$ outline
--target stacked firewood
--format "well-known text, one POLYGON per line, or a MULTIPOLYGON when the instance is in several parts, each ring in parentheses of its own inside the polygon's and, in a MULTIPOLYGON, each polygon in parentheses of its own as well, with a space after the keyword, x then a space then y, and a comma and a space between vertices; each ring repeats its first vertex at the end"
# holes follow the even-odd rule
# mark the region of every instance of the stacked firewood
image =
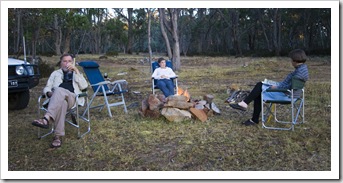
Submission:
POLYGON ((218 114, 220 114, 220 110, 218 108, 213 102, 214 96, 209 94, 205 95, 202 100, 191 99, 187 91, 188 96, 181 94, 174 95, 167 98, 160 94, 151 94, 146 98, 142 102, 141 107, 139 110, 139 114, 144 117, 158 118, 162 115, 169 121, 174 122, 178 122, 183 121, 189 119, 197 119, 203 122, 207 121, 208 117, 218 114))

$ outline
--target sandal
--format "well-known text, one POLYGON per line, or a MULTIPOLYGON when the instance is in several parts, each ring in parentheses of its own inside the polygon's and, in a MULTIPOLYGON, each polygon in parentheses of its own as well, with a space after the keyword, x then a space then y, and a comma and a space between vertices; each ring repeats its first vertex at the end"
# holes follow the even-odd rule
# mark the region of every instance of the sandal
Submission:
POLYGON ((59 136, 54 136, 52 143, 50 145, 51 148, 56 148, 61 147, 62 141, 61 137, 59 136))
POLYGON ((43 128, 48 129, 49 127, 49 120, 44 116, 43 118, 36 120, 35 119, 32 123, 32 125, 43 128))

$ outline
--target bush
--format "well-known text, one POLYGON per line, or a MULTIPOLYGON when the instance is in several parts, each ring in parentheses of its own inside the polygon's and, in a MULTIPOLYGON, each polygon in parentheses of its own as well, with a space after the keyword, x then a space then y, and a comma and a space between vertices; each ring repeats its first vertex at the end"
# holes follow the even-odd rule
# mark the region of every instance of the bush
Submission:
POLYGON ((115 57, 119 55, 120 54, 116 51, 108 51, 106 54, 106 56, 115 56, 115 57))
POLYGON ((54 65, 49 64, 45 61, 40 61, 38 67, 39 67, 40 75, 41 78, 49 77, 51 73, 55 70, 54 65))
POLYGON ((52 57, 52 56, 56 55, 56 53, 52 51, 47 52, 38 53, 36 53, 42 56, 52 57))

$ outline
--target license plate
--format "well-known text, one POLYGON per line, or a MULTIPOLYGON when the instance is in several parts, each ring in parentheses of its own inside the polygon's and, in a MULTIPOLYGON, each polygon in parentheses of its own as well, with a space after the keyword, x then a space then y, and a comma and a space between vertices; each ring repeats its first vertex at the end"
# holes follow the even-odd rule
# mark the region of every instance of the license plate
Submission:
POLYGON ((18 85, 18 81, 16 80, 9 80, 8 83, 8 87, 17 87, 18 85))

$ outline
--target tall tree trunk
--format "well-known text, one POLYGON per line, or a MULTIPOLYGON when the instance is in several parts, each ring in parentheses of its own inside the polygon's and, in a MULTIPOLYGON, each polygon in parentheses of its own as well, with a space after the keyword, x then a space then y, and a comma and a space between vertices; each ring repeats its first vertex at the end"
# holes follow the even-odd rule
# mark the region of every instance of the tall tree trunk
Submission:
POLYGON ((16 46, 14 52, 16 53, 20 52, 20 38, 22 37, 21 32, 21 8, 17 8, 16 14, 17 16, 17 35, 16 46))
POLYGON ((237 10, 235 9, 234 8, 231 12, 232 20, 232 29, 233 45, 235 50, 236 56, 242 56, 242 51, 240 45, 239 27, 239 14, 237 10))
POLYGON ((36 50, 37 42, 39 35, 40 25, 38 25, 34 31, 32 42, 32 55, 33 63, 35 64, 37 63, 36 56, 36 50))
POLYGON ((265 26, 263 22, 263 18, 261 14, 261 11, 263 11, 263 9, 258 11, 259 21, 261 25, 264 37, 265 37, 266 42, 268 50, 269 51, 271 52, 272 50, 270 43, 270 41, 266 32, 266 30, 265 26))
POLYGON ((55 51, 56 55, 60 55, 61 53, 61 48, 60 50, 61 44, 62 34, 60 26, 58 24, 58 18, 56 13, 54 16, 54 27, 55 43, 55 51))
POLYGON ((66 34, 64 45, 64 49, 63 54, 68 53, 69 53, 70 49, 71 35, 71 30, 70 25, 67 29, 66 34))
POLYGON ((159 9, 160 20, 159 18, 160 22, 160 27, 162 35, 164 39, 166 48, 167 50, 168 58, 171 59, 173 58, 173 56, 170 45, 168 37, 166 32, 165 29, 164 24, 165 26, 165 12, 163 8, 159 8, 158 11, 159 9))
POLYGON ((72 30, 72 26, 74 25, 71 25, 72 20, 72 16, 73 18, 75 11, 76 13, 76 9, 72 8, 68 10, 70 11, 69 12, 66 18, 67 27, 65 40, 64 44, 64 48, 63 53, 69 53, 70 49, 71 36, 72 30))
POLYGON ((179 70, 181 66, 180 59, 180 50, 179 43, 178 26, 178 15, 179 9, 175 8, 172 8, 170 9, 171 15, 170 14, 171 19, 172 29, 173 45, 173 62, 174 70, 179 70))
POLYGON ((278 12, 279 9, 277 7, 274 11, 273 24, 273 38, 274 48, 275 56, 280 56, 280 47, 279 43, 280 44, 279 40, 280 28, 279 26, 281 25, 280 18, 278 12))
MULTIPOLYGON (((198 33, 197 40, 197 47, 196 49, 198 54, 201 54, 203 51, 203 45, 206 44, 205 41, 204 27, 203 26, 196 32, 198 33)), ((203 22, 202 22, 204 18, 204 11, 205 11, 207 10, 203 8, 199 8, 197 14, 198 12, 198 23, 203 24, 203 22)))
MULTIPOLYGON (((149 8, 147 8, 148 18, 148 43, 149 59, 149 64, 151 65, 152 56, 151 43, 151 12, 149 8)), ((152 72, 152 68, 150 66, 150 72, 152 72)))
POLYGON ((132 34, 132 20, 133 8, 128 8, 128 39, 127 52, 128 54, 132 54, 132 41, 133 43, 132 37, 133 39, 132 34))

